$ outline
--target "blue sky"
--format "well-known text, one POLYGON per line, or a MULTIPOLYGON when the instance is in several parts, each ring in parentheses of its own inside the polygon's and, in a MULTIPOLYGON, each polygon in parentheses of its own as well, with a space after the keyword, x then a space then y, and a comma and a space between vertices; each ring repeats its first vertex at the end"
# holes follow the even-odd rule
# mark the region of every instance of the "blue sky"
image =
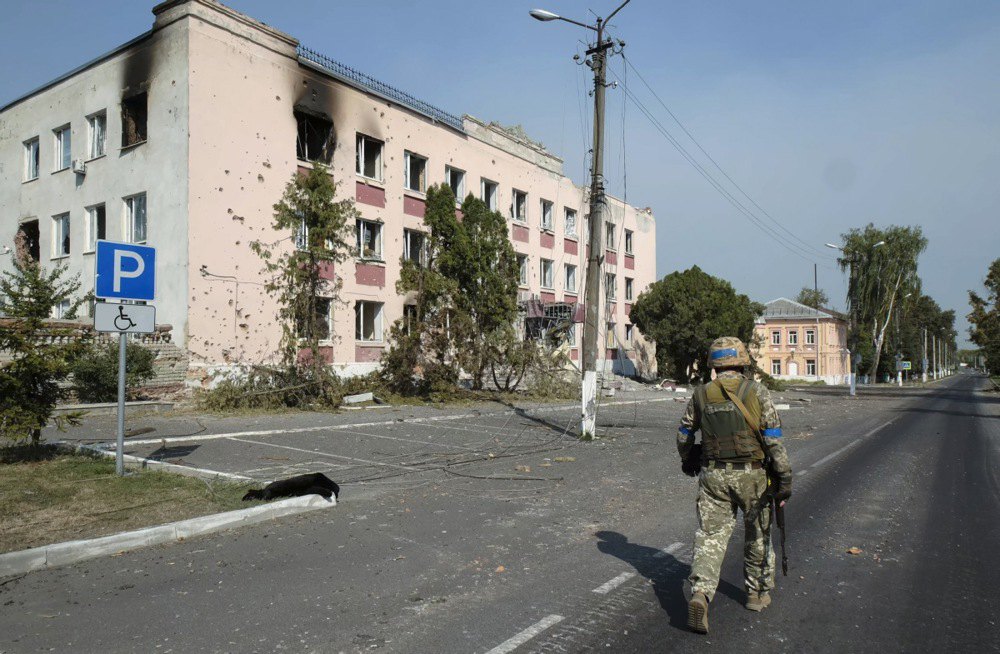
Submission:
MULTIPOLYGON (((622 88, 609 90, 607 175, 611 191, 630 202, 653 208, 657 217, 658 276, 696 264, 760 301, 796 294, 801 286, 812 285, 813 261, 819 264, 819 284, 843 307, 845 281, 823 244, 864 223, 921 225, 931 244, 919 262, 926 292, 959 315, 960 340, 965 338, 968 289, 978 289, 989 262, 1000 255, 1000 79, 1000 2, 849 1, 836 3, 736 0, 669 2, 633 0, 614 21, 613 33, 627 42, 626 57, 704 148, 766 212, 816 251, 797 257, 753 226, 697 173, 630 102, 623 107, 622 88)), ((511 124, 518 123, 566 161, 566 173, 583 182, 591 101, 585 97, 588 70, 572 62, 586 32, 567 23, 533 21, 526 12, 536 5, 583 21, 614 6, 614 1, 589 4, 566 0, 448 1, 230 0, 229 5, 299 38, 302 43, 393 84, 447 110, 511 124)), ((149 29, 152 3, 136 0, 41 1, 5 0, 0 32, 0 59, 8 64, 0 85, 1 104, 149 29)), ((630 70, 627 82, 632 94, 707 167, 712 167, 630 70)), ((614 59, 610 68, 622 76, 622 60, 614 59)))

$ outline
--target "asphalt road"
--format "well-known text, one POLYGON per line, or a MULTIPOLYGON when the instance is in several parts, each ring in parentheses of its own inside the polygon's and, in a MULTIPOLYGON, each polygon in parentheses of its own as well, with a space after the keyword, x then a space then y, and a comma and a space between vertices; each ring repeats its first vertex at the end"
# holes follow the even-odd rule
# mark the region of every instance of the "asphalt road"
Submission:
POLYGON ((281 432, 282 419, 256 419, 252 428, 270 432, 252 445, 231 437, 209 440, 188 455, 194 465, 210 466, 243 458, 247 467, 278 451, 319 461, 324 456, 377 459, 385 477, 344 484, 343 503, 334 510, 0 581, 0 652, 271 652, 639 652, 692 650, 794 652, 1000 651, 1000 568, 995 560, 1000 540, 1000 395, 977 392, 987 381, 963 374, 928 391, 866 390, 853 402, 834 389, 819 390, 784 414, 786 438, 796 475, 795 495, 788 506, 790 575, 780 579, 773 605, 760 615, 743 610, 739 535, 734 537, 706 638, 685 631, 687 575, 694 527, 694 484, 679 472, 672 437, 683 402, 650 402, 606 412, 608 439, 584 444, 559 436, 565 414, 481 416, 468 420, 370 425, 358 440, 347 440, 347 430, 281 432), (444 470, 424 465, 395 470, 418 452, 456 456, 482 451, 484 441, 491 452, 517 455, 444 470), (505 475, 538 477, 533 482, 503 479, 505 475))

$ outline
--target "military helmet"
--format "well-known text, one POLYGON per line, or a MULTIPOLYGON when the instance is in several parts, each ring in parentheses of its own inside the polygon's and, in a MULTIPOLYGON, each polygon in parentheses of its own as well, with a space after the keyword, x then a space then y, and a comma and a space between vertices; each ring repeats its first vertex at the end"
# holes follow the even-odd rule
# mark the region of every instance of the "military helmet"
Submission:
POLYGON ((709 349, 709 366, 712 368, 727 368, 749 366, 751 362, 746 348, 744 344, 740 339, 733 337, 722 337, 713 341, 709 349))

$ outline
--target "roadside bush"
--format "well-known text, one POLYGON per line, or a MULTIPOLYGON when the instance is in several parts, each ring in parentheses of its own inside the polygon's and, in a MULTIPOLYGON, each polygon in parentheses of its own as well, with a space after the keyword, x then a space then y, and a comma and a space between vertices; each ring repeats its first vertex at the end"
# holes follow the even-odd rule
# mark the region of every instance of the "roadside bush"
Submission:
POLYGON ((202 408, 212 411, 225 412, 245 410, 259 410, 263 411, 291 409, 320 410, 340 407, 344 395, 371 392, 379 396, 384 388, 377 373, 356 377, 341 379, 328 367, 299 366, 290 368, 261 366, 251 366, 217 382, 212 388, 201 390, 198 394, 197 401, 202 408))
MULTIPOLYGON (((117 400, 119 347, 117 343, 112 343, 107 346, 90 349, 72 365, 73 389, 80 401, 85 403, 110 402, 117 400)), ((153 364, 156 356, 153 352, 135 343, 129 342, 126 346, 126 385, 127 399, 135 399, 138 395, 138 388, 155 376, 153 364)))

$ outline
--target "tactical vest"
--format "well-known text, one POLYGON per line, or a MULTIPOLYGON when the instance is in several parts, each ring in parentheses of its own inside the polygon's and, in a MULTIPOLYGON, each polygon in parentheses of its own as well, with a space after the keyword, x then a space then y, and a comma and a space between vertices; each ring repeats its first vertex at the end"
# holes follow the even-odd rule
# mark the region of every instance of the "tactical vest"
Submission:
POLYGON ((736 395, 760 425, 760 406, 754 383, 742 377, 729 377, 715 380, 696 389, 694 396, 695 405, 700 417, 700 428, 702 433, 703 455, 707 460, 721 460, 737 462, 762 461, 765 456, 758 439, 738 407, 725 394, 720 385, 725 384, 727 390, 736 395))

